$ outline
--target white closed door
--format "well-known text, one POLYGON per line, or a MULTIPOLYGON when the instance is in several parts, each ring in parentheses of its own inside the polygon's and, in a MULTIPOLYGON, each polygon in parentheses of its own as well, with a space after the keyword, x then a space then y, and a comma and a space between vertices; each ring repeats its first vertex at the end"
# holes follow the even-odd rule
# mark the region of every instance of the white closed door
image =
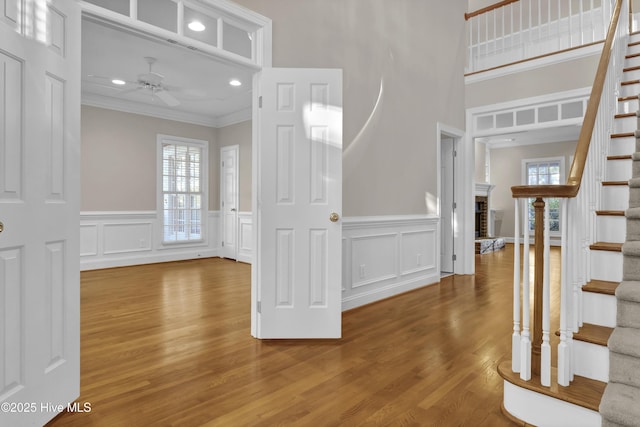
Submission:
POLYGON ((45 424, 79 396, 79 316, 80 300, 79 296, 80 98, 80 12, 77 2, 70 0, 0 0, 0 220, 3 226, 0 235, 0 390, 0 426, 36 426, 45 424))
POLYGON ((238 168, 239 148, 238 144, 233 146, 226 146, 221 148, 221 197, 222 229, 223 239, 221 252, 223 257, 233 259, 237 259, 238 244, 238 220, 239 198, 238 168))
POLYGON ((333 69, 289 69, 273 68, 263 70, 258 78, 258 87, 261 100, 258 110, 258 164, 254 171, 257 176, 260 198, 257 202, 258 248, 254 278, 257 282, 257 338, 339 338, 341 334, 341 268, 342 150, 342 71, 333 69))

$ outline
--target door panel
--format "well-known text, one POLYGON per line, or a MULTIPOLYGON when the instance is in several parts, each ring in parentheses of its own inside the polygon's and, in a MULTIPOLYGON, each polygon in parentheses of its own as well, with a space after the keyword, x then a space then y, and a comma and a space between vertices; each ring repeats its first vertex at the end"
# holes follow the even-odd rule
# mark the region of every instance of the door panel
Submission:
POLYGON ((34 0, 14 1, 4 0, 4 15, 0 17, 0 123, 0 151, 4 153, 0 158, 0 218, 5 228, 0 234, 0 385, 0 403, 35 402, 31 412, 0 412, 0 425, 42 425, 63 409, 79 395, 79 217, 80 21, 80 12, 76 2, 67 0, 38 1, 34 0), (39 403, 51 403, 44 410, 39 403))
POLYGON ((259 79, 262 106, 259 110, 259 171, 258 182, 260 186, 258 252, 260 258, 256 264, 260 310, 258 314, 257 333, 258 338, 336 338, 341 336, 341 223, 339 219, 342 203, 342 83, 341 70, 289 69, 264 69, 259 79))
POLYGON ((222 256, 226 258, 237 259, 237 254, 238 246, 237 241, 239 190, 238 180, 239 168, 238 162, 239 152, 239 148, 236 144, 235 146, 221 147, 221 198, 222 202, 221 207, 223 218, 223 241, 222 256))

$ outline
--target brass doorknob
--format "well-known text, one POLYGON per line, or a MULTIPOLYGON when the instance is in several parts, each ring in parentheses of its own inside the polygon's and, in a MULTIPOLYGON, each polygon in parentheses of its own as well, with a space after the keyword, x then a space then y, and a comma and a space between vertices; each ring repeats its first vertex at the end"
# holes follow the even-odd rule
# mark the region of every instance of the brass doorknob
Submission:
POLYGON ((4 228, 4 224, 0 221, 0 233, 3 232, 4 228))
POLYGON ((329 220, 332 222, 337 222, 339 219, 339 215, 337 213, 333 212, 332 212, 329 217, 329 220))

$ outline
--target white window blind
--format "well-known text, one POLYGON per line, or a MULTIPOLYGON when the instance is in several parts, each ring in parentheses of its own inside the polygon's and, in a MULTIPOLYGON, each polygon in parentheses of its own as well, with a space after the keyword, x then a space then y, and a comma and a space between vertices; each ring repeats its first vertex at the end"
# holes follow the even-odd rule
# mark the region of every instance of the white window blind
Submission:
POLYGON ((203 229, 202 224, 204 200, 204 180, 203 155, 204 149, 202 145, 163 140, 161 144, 162 156, 162 182, 163 242, 167 243, 178 242, 190 242, 203 240, 203 229))

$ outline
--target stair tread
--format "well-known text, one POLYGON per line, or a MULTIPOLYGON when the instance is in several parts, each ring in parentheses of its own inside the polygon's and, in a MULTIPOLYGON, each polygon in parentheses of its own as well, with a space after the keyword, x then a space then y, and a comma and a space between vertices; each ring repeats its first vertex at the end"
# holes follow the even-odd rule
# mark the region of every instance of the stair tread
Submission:
POLYGON ((613 332, 614 328, 586 323, 584 323, 582 327, 580 327, 579 331, 573 335, 573 339, 581 341, 598 345, 606 346, 610 336, 613 332))
MULTIPOLYGON (((628 72, 633 71, 640 70, 640 66, 630 66, 632 67, 627 67, 623 68, 623 72, 628 72)), ((634 45, 636 45, 640 44, 640 42, 634 42, 634 45)))
POLYGON ((621 210, 598 210, 597 212, 596 210, 596 215, 601 216, 625 216, 625 211, 621 210))
POLYGON ((634 95, 630 96, 620 97, 619 96, 618 101, 623 102, 621 101, 635 100, 639 99, 639 96, 637 95, 634 95))
POLYGON ((630 160, 632 159, 632 155, 630 154, 626 154, 628 155, 613 155, 607 156, 607 160, 630 160))
POLYGON ((640 80, 636 79, 633 80, 623 81, 621 83, 622 86, 628 85, 631 85, 640 83, 640 80))
POLYGON ((575 375, 571 385, 567 387, 562 387, 557 384, 557 368, 551 366, 551 387, 541 386, 539 375, 532 375, 531 381, 524 381, 520 379, 519 373, 513 373, 511 369, 511 361, 507 360, 498 364, 498 374, 505 380, 515 385, 544 395, 580 406, 597 412, 607 383, 575 375))
POLYGON ((611 138, 620 138, 631 137, 635 137, 635 132, 626 132, 622 133, 617 133, 611 134, 611 138))
MULTIPOLYGON (((637 113, 635 112, 631 112, 633 113, 623 113, 617 114, 613 117, 616 119, 620 119, 632 117, 636 117, 637 113)), ((640 66, 638 68, 640 71, 640 66)))
POLYGON ((590 245, 590 250, 601 250, 605 251, 622 252, 622 243, 606 242, 596 242, 590 245))
POLYGON ((592 280, 582 287, 583 291, 602 294, 611 295, 615 295, 615 292, 620 282, 616 282, 597 280, 592 280))
POLYGON ((604 186, 623 186, 628 185, 628 181, 603 181, 602 184, 604 186))
POLYGON ((640 394, 638 388, 625 384, 611 382, 607 387, 601 399, 602 406, 600 410, 603 419, 609 422, 605 425, 636 425, 634 420, 637 420, 640 416, 640 408, 637 404, 640 394))
POLYGON ((627 59, 636 58, 636 57, 640 57, 640 53, 636 53, 632 54, 628 54, 624 57, 627 59))

